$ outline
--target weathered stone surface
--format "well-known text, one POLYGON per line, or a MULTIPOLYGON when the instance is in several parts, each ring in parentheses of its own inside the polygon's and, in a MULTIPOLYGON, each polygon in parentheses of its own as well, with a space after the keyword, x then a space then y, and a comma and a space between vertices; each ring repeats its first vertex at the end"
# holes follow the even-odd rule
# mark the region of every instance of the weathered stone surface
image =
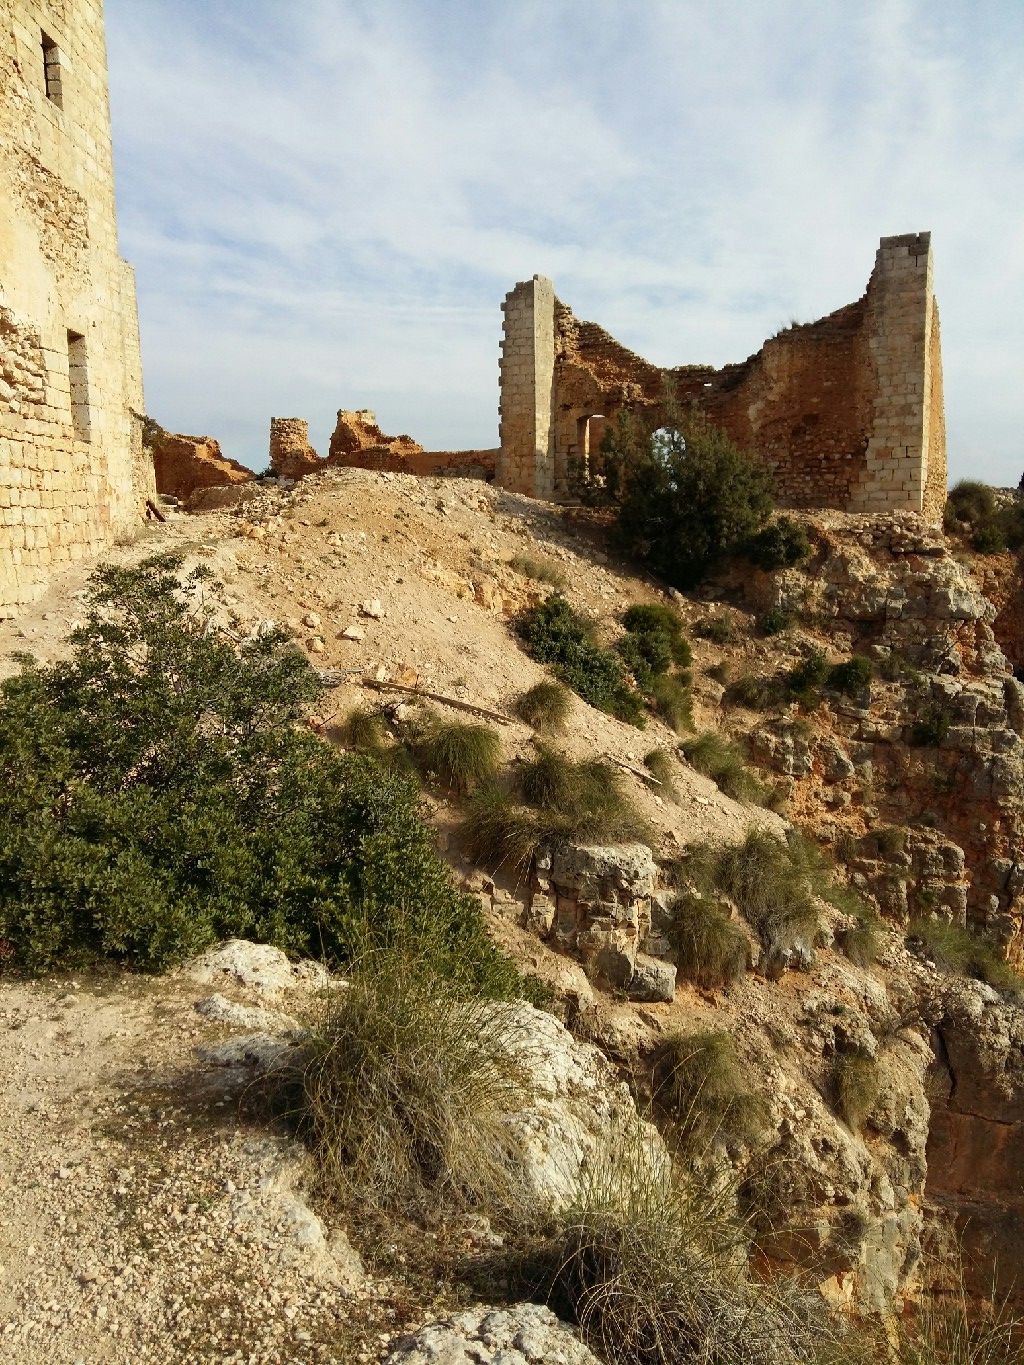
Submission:
POLYGON ((210 436, 189 436, 161 431, 151 436, 151 447, 156 477, 157 491, 187 503, 198 490, 250 483, 255 479, 254 473, 237 462, 223 455, 219 443, 210 436))
MULTIPOLYGON (((698 402, 742 447, 760 455, 770 467, 782 499, 794 506, 843 508, 867 512, 906 507, 939 521, 946 496, 946 454, 938 312, 933 295, 929 233, 882 238, 865 296, 817 322, 782 329, 746 361, 721 368, 695 364, 664 370, 633 354, 596 324, 578 320, 555 296, 553 282, 540 275, 516 285, 505 298, 501 359, 501 451, 497 477, 502 486, 541 498, 568 492, 575 481, 597 480, 602 474, 601 438, 608 420, 624 408, 644 410, 656 426, 665 417, 664 394, 670 388, 676 400, 698 402)), ((921 534, 900 544, 901 553, 929 553, 921 534)), ((950 599, 948 610, 957 613, 962 604, 950 599)))
POLYGON ((309 960, 293 964, 281 950, 269 945, 240 940, 229 940, 208 950, 183 965, 179 970, 188 979, 205 984, 229 984, 269 995, 296 988, 320 988, 328 982, 328 974, 321 964, 309 960))
POLYGON ((134 275, 118 250, 103 14, 101 0, 81 0, 75 5, 6 0, 0 12, 0 275, 0 615, 13 616, 42 593, 49 577, 140 529, 156 491, 152 465, 142 446, 143 395, 134 275))
POLYGON ((393 1340, 384 1359, 384 1365, 600 1365, 596 1358, 548 1308, 532 1303, 523 1303, 507 1308, 479 1308, 429 1324, 414 1334, 393 1340))

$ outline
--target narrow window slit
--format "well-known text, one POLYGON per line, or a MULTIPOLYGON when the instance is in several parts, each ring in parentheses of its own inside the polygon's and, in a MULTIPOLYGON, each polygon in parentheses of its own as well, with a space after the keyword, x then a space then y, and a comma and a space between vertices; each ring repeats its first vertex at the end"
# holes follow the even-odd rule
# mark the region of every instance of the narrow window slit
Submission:
POLYGON ((70 397, 73 431, 76 440, 87 442, 91 441, 91 423, 87 347, 86 339, 83 335, 69 330, 67 334, 69 365, 70 397))
POLYGON ((61 69, 61 56, 58 45, 43 31, 41 36, 46 96, 59 107, 63 108, 62 78, 61 69))

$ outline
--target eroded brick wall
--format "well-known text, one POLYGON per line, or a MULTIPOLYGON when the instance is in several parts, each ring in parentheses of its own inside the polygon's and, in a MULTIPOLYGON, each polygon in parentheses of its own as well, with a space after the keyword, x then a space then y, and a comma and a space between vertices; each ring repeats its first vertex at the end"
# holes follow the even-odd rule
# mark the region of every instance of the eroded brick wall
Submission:
POLYGON ((720 368, 698 365, 661 369, 625 348, 598 325, 580 320, 555 298, 551 283, 538 277, 517 286, 505 299, 501 369, 501 447, 497 478, 503 485, 540 497, 564 495, 598 463, 597 449, 603 424, 623 408, 640 409, 662 421, 669 392, 683 402, 696 401, 744 448, 758 455, 772 468, 780 501, 793 506, 870 511, 911 508, 939 520, 945 500, 946 462, 938 315, 932 291, 932 260, 928 233, 882 239, 864 297, 818 321, 784 329, 747 360, 720 368))
POLYGON ((102 0, 0 0, 0 575, 0 615, 11 615, 39 593, 54 568, 97 553, 142 519, 146 498, 156 494, 152 470, 142 451, 143 398, 134 276, 118 253, 102 0))

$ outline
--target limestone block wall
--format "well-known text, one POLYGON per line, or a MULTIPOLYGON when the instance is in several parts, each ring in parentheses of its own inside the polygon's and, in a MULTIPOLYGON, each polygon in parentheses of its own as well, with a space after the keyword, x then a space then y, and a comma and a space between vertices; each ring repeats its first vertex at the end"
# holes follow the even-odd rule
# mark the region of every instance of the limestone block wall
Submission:
POLYGON ((95 554, 140 523, 147 498, 155 496, 153 472, 142 446, 143 393, 134 276, 118 252, 102 0, 0 0, 0 505, 0 615, 11 615, 39 593, 54 568, 95 554))
POLYGON ((518 285, 505 299, 501 368, 501 447, 498 482, 537 497, 568 496, 576 479, 598 473, 600 434, 608 419, 624 408, 644 411, 656 422, 664 419, 669 390, 682 402, 697 402, 743 448, 763 459, 772 469, 780 502, 797 507, 832 507, 856 511, 915 510, 940 520, 946 496, 946 459, 938 312, 932 289, 932 255, 928 233, 882 239, 868 287, 861 299, 817 321, 784 329, 747 360, 718 369, 701 364, 660 369, 624 347, 598 325, 577 319, 541 277, 518 285))
POLYGON ((555 357, 555 300, 553 282, 536 274, 532 280, 517 284, 502 303, 504 318, 500 365, 501 399, 499 409, 500 454, 498 460, 497 481, 506 488, 540 498, 551 497, 555 491, 555 456, 552 425, 555 357))

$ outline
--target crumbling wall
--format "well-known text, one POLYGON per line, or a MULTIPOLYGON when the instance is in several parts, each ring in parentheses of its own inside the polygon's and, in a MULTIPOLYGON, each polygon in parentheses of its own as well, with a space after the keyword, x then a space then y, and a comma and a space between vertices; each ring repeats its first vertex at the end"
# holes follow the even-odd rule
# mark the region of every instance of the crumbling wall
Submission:
POLYGON ((160 431, 153 434, 150 442, 158 492, 186 502, 199 489, 244 483, 255 479, 255 474, 237 462, 223 455, 218 440, 207 436, 191 436, 160 431))
POLYGON ((143 452, 141 420, 143 401, 134 277, 118 254, 102 0, 0 0, 0 335, 0 616, 12 615, 41 591, 54 568, 99 552, 118 535, 141 523, 146 499, 156 495, 152 469, 143 452))
POLYGON ((663 421, 668 398, 699 404, 740 446, 761 457, 772 468, 780 501, 794 507, 832 507, 857 511, 915 510, 939 520, 945 500, 946 462, 938 311, 933 297, 930 237, 927 233, 882 239, 864 297, 813 323, 786 327, 745 361, 718 369, 700 364, 661 369, 628 350, 596 324, 579 320, 556 298, 550 281, 538 276, 515 287, 505 299, 501 363, 501 448, 497 478, 504 486, 544 498, 568 495, 575 481, 598 473, 600 436, 608 419, 625 408, 643 411, 663 421))
POLYGON ((309 442, 308 422, 300 419, 273 418, 271 423, 270 470, 280 477, 298 479, 327 468, 342 467, 425 476, 455 475, 467 477, 494 478, 498 450, 427 451, 409 435, 388 436, 382 432, 372 410, 339 410, 327 457, 321 457, 309 442))

